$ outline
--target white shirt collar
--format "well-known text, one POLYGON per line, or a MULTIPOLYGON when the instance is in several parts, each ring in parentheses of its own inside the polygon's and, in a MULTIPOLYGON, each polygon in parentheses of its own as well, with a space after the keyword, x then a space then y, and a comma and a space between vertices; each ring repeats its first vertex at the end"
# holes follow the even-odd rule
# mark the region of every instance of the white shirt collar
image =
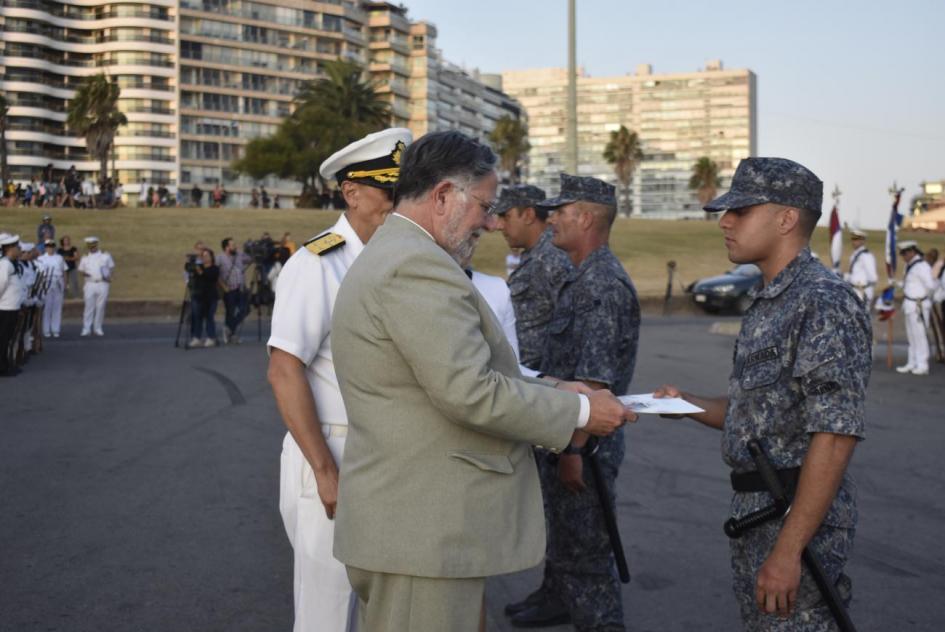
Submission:
POLYGON ((416 222, 409 218, 399 213, 395 212, 391 214, 413 224, 429 237, 432 241, 436 242, 431 233, 430 233, 416 222))

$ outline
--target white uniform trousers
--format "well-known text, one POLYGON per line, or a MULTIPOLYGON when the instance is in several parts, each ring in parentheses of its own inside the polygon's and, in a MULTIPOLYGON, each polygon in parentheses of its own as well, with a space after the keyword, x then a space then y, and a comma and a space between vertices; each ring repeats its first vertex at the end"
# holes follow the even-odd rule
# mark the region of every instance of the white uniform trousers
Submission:
POLYGON ((45 307, 43 312, 42 329, 44 337, 48 337, 52 334, 59 335, 61 328, 61 321, 64 293, 64 287, 63 278, 53 280, 45 297, 45 307))
POLYGON ((88 334, 91 330, 101 335, 105 311, 106 303, 109 291, 109 283, 102 281, 86 281, 84 284, 84 304, 83 327, 82 332, 88 334))
MULTIPOLYGON (((295 619, 293 632, 354 632, 357 620, 355 613, 357 598, 350 585, 345 566, 332 556, 334 521, 328 519, 318 495, 314 473, 292 436, 287 432, 283 444, 280 473, 280 510, 287 534, 294 551, 294 591, 295 619)), ((345 444, 345 437, 328 437, 326 441, 334 459, 340 466, 345 444)))
POLYGON ((924 312, 930 310, 931 304, 928 300, 922 301, 920 305, 917 301, 903 300, 903 311, 905 318, 905 323, 908 342, 908 366, 914 370, 927 371, 929 367, 929 346, 924 312))

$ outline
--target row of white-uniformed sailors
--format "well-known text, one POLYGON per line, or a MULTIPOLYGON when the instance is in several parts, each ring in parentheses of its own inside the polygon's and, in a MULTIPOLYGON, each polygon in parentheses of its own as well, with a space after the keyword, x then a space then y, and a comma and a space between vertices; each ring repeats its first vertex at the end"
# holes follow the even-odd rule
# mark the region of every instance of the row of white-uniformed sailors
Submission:
MULTIPOLYGON (((933 304, 945 302, 945 275, 933 276, 931 266, 914 240, 900 242, 898 249, 904 260, 905 266, 902 280, 896 283, 903 291, 902 307, 908 342, 908 361, 903 365, 896 368, 899 373, 917 375, 929 374, 930 338, 936 339, 934 328, 940 327, 933 315, 933 304)), ((850 232, 854 250, 850 257, 848 269, 844 276, 868 310, 872 306, 878 279, 876 258, 866 247, 866 232, 854 229, 850 232)), ((885 307, 879 298, 878 308, 885 307)))
MULTIPOLYGON (((36 244, 20 241, 19 235, 0 233, 0 331, 0 374, 16 373, 16 364, 28 353, 41 351, 43 338, 58 338, 61 334, 62 311, 68 267, 63 257, 56 252, 56 241, 48 240, 39 248, 36 244)), ((85 240, 90 252, 81 259, 78 268, 85 278, 84 288, 85 304, 82 335, 86 336, 93 332, 97 335, 104 335, 102 325, 114 261, 109 254, 98 250, 98 237, 89 237, 85 240)))

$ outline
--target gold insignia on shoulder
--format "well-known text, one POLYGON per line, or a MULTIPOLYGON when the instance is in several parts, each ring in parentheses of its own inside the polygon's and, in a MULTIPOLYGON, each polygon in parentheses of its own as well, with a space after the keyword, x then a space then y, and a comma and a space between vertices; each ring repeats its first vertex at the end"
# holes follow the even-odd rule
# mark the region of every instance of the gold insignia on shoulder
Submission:
POLYGON ((304 244, 307 249, 314 254, 321 256, 345 244, 345 239, 340 235, 333 233, 329 233, 315 238, 304 244))

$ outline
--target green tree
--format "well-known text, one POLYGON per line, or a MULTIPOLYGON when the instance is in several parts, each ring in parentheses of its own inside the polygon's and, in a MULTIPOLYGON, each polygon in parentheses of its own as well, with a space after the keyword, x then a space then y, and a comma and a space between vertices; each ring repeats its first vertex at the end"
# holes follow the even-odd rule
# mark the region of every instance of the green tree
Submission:
POLYGON ((269 175, 295 180, 302 184, 302 193, 297 203, 301 207, 314 206, 318 186, 318 169, 321 163, 337 150, 369 133, 385 128, 390 122, 390 105, 376 94, 374 83, 363 80, 363 68, 351 62, 339 60, 325 63, 325 77, 304 83, 295 99, 295 111, 285 118, 272 136, 252 140, 246 147, 243 157, 233 163, 234 169, 255 179, 261 179, 269 175))
POLYGON ((501 170, 508 174, 509 180, 513 184, 518 182, 520 174, 519 164, 526 156, 530 148, 527 128, 520 120, 504 114, 496 123, 495 127, 489 135, 489 139, 499 157, 501 170))
POLYGON ((622 124, 619 129, 611 132, 609 141, 603 153, 604 159, 613 166, 616 177, 623 190, 623 196, 628 216, 631 208, 630 188, 635 170, 643 159, 642 144, 637 133, 629 130, 622 124))
POLYGON ((87 150, 93 158, 98 159, 100 164, 100 181, 104 182, 107 176, 107 159, 119 127, 128 123, 126 116, 119 110, 117 104, 120 94, 120 88, 117 82, 109 80, 103 72, 83 79, 67 109, 67 127, 74 133, 85 137, 87 150))
POLYGON ((9 109, 8 101, 4 95, 0 93, 0 185, 5 186, 9 178, 7 160, 7 148, 5 135, 7 124, 7 117, 9 109))
POLYGON ((695 192, 700 203, 700 207, 703 207, 716 197, 718 188, 721 186, 721 179, 719 175, 719 168, 717 163, 706 156, 700 158, 694 163, 689 183, 689 189, 695 192))
POLYGON ((388 125, 391 117, 390 104, 377 95, 375 82, 363 80, 364 69, 356 63, 344 59, 325 62, 324 67, 325 77, 305 82, 301 87, 295 99, 296 111, 312 107, 324 109, 337 114, 349 123, 352 141, 372 131, 376 131, 388 125))

